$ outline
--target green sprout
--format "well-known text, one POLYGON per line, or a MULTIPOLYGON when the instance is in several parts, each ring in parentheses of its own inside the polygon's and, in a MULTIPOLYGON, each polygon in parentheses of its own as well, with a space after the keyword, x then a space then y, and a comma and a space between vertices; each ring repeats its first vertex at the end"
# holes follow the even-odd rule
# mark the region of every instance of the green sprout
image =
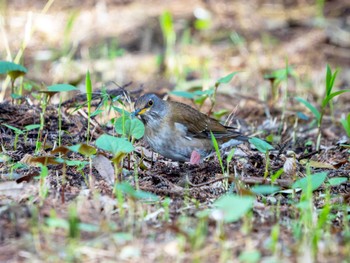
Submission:
POLYGON ((329 104, 331 108, 332 106, 332 101, 335 97, 340 95, 346 92, 350 92, 350 89, 346 89, 333 92, 332 92, 334 85, 335 80, 338 72, 338 70, 336 70, 333 74, 329 65, 327 65, 326 76, 326 88, 324 96, 321 105, 320 110, 319 110, 314 106, 303 98, 297 97, 296 100, 298 101, 308 108, 312 113, 316 119, 317 123, 318 131, 317 135, 316 150, 320 150, 321 136, 321 127, 324 115, 326 113, 326 109, 329 104))

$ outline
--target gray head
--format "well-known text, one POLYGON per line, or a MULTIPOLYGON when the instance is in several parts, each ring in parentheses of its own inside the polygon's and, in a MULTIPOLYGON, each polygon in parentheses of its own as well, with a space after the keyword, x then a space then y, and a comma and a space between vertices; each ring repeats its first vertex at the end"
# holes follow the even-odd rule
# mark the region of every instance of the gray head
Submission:
POLYGON ((138 98, 134 105, 135 110, 133 115, 140 116, 141 120, 146 124, 155 124, 159 121, 165 116, 167 108, 166 102, 164 101, 156 95, 151 93, 142 96, 138 98))

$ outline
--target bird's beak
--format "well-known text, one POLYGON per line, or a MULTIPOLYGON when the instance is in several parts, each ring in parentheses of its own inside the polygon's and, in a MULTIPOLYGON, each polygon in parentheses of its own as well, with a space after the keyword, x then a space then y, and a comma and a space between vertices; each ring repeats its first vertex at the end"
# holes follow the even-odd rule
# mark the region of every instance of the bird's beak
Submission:
POLYGON ((135 111, 131 113, 131 116, 134 117, 138 116, 140 112, 140 109, 136 109, 135 111))
POLYGON ((143 115, 147 110, 147 108, 142 108, 144 109, 137 109, 130 115, 133 117, 143 115))

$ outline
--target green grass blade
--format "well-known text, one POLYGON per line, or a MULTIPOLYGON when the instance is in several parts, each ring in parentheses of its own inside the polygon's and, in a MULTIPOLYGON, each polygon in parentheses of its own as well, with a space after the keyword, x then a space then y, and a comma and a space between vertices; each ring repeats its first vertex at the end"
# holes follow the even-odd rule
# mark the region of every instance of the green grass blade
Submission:
POLYGON ((321 114, 314 106, 304 99, 299 97, 294 98, 299 102, 301 103, 309 109, 313 114, 316 118, 318 122, 319 122, 321 118, 321 114))
POLYGON ((328 96, 322 101, 322 107, 325 107, 329 102, 330 101, 335 97, 344 93, 349 92, 350 92, 350 89, 347 89, 338 91, 332 93, 328 96))
MULTIPOLYGON (((331 86, 332 80, 332 72, 330 67, 327 63, 326 74, 326 92, 327 98, 330 94, 332 89, 332 84, 331 86)), ((334 80, 333 81, 334 83, 334 80)))
POLYGON ((222 169, 223 174, 225 173, 223 164, 219 148, 217 141, 215 137, 212 132, 210 132, 211 134, 211 139, 213 143, 214 148, 219 161, 220 165, 222 169))

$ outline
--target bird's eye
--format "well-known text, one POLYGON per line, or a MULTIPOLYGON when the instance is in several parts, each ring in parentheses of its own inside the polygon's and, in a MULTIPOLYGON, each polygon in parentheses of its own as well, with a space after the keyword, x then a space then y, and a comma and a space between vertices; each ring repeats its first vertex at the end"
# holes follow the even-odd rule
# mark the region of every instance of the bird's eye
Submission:
POLYGON ((153 104, 153 100, 149 100, 148 105, 148 106, 152 106, 153 104))

